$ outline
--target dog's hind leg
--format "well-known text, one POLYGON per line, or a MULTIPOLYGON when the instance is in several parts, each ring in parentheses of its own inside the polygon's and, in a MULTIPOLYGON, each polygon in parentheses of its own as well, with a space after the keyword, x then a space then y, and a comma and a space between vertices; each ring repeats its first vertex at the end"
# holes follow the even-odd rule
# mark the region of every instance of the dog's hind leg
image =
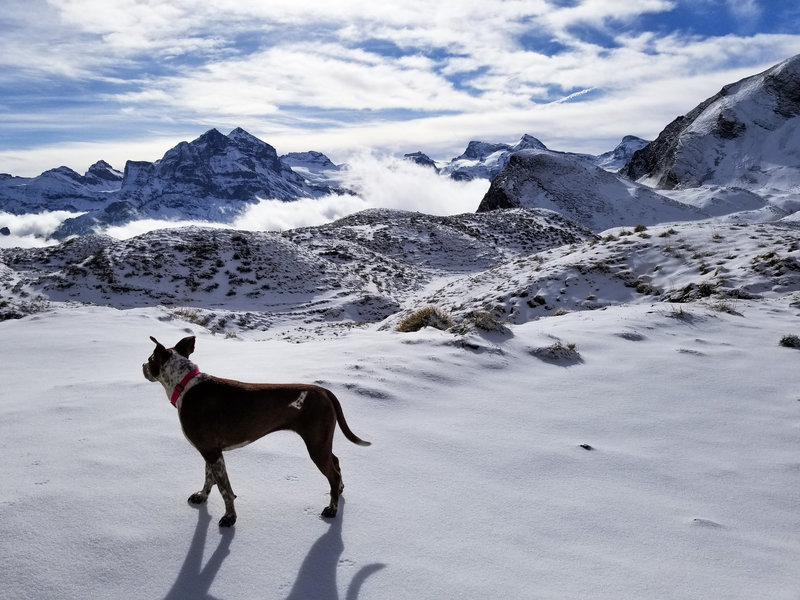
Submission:
POLYGON ((330 449, 330 445, 313 448, 307 444, 310 456, 317 467, 328 480, 330 485, 330 502, 328 506, 323 509, 321 515, 326 518, 332 518, 336 516, 338 509, 338 504, 339 496, 343 489, 343 485, 338 458, 334 455, 330 449))
POLYGON ((205 463, 205 481, 202 490, 193 494, 188 498, 188 502, 195 504, 201 504, 205 502, 215 482, 213 474, 208 463, 205 463))
POLYGON ((223 456, 221 451, 217 451, 203 454, 208 468, 217 486, 224 501, 226 511, 219 523, 219 527, 231 527, 236 521, 236 512, 234 506, 234 500, 236 496, 233 492, 227 473, 223 456))

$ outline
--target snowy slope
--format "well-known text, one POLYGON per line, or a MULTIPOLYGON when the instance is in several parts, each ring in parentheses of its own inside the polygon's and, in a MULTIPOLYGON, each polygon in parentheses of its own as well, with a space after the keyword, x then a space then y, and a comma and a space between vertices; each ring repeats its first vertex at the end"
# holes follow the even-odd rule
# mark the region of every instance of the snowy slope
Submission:
POLYGON ((398 311, 400 303, 438 277, 483 270, 509 258, 592 238, 592 233, 549 211, 513 211, 491 214, 469 214, 441 217, 408 212, 372 209, 320 227, 303 228, 280 233, 268 233, 196 228, 154 231, 122 242, 105 236, 83 236, 51 248, 0 250, 0 262, 12 267, 1 280, 0 297, 6 304, 0 313, 23 314, 34 298, 42 298, 41 302, 80 301, 125 308, 162 304, 177 307, 190 306, 195 319, 220 332, 239 323, 266 331, 283 321, 314 323, 334 321, 376 322, 398 311))
POLYGON ((663 599, 789 600, 797 597, 799 463, 796 452, 800 420, 796 389, 798 350, 779 347, 778 339, 796 329, 796 310, 783 301, 745 301, 734 315, 691 306, 683 318, 675 318, 669 308, 643 305, 572 314, 513 327, 514 336, 498 346, 476 337, 467 348, 451 335, 429 329, 406 335, 357 330, 339 339, 304 343, 236 341, 213 335, 157 309, 116 310, 90 307, 56 311, 1 323, 0 367, 5 393, 0 409, 0 436, 5 484, 0 490, 0 560, 4 566, 2 598, 296 598, 381 600, 386 598, 663 599), (227 456, 240 518, 233 530, 218 530, 223 504, 215 490, 206 506, 195 508, 184 499, 202 483, 202 461, 180 433, 175 413, 160 387, 141 378, 140 365, 151 351, 150 334, 173 342, 191 331, 199 336, 195 357, 201 368, 219 375, 252 380, 321 382, 339 394, 353 430, 374 442, 372 448, 356 448, 337 433, 335 444, 347 487, 338 519, 322 522, 317 514, 326 501, 326 484, 293 434, 276 434, 227 456), (536 358, 559 340, 576 348, 577 357, 560 362, 536 358))
POLYGON ((650 225, 658 223, 699 219, 709 215, 695 207, 689 206, 663 196, 650 189, 596 166, 581 158, 562 153, 540 150, 527 150, 514 153, 502 170, 493 180, 479 207, 478 212, 517 207, 551 209, 596 232, 620 225, 650 225))
POLYGON ((608 230, 600 239, 561 247, 509 260, 485 271, 454 279, 437 288, 429 288, 426 295, 416 298, 385 323, 392 327, 421 306, 434 304, 450 315, 455 323, 469 325, 482 315, 485 323, 518 324, 566 312, 603 309, 620 304, 702 302, 722 311, 735 311, 741 299, 772 298, 800 294, 800 228, 795 224, 766 223, 749 225, 743 224, 688 223, 646 228, 624 228, 608 230))
POLYGON ((0 488, 0 560, 5 567, 0 597, 5 598, 370 598, 661 599, 794 600, 797 594, 798 512, 800 405, 796 391, 798 350, 779 344, 785 336, 800 335, 800 230, 791 224, 698 222, 607 231, 599 238, 547 210, 516 210, 443 217, 391 211, 366 211, 329 225, 272 234, 192 228, 155 232, 125 241, 88 235, 54 248, 2 251, 0 263, 0 375, 5 391, 0 407, 0 436, 6 484, 0 488), (358 448, 337 434, 335 445, 347 485, 337 521, 319 520, 327 488, 296 436, 278 433, 226 456, 240 519, 231 531, 216 527, 224 505, 215 491, 206 507, 191 507, 185 500, 202 482, 202 460, 185 440, 161 387, 143 380, 140 366, 152 349, 150 334, 172 344, 186 334, 198 335, 196 362, 209 373, 246 380, 318 382, 341 397, 351 427, 374 445, 358 448), (397 320, 431 304, 450 315, 452 329, 395 333, 397 320))

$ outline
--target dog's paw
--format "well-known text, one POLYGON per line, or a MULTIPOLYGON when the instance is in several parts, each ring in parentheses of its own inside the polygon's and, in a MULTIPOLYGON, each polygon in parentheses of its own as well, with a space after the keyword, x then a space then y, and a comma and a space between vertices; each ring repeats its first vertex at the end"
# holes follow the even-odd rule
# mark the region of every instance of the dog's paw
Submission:
POLYGON ((219 527, 229 527, 233 526, 236 521, 237 517, 235 513, 233 514, 225 514, 219 521, 219 527))
POLYGON ((337 513, 337 508, 330 506, 328 506, 322 511, 321 516, 324 518, 335 518, 337 513))
POLYGON ((206 502, 208 495, 202 492, 197 492, 188 497, 188 502, 192 504, 201 504, 206 502))

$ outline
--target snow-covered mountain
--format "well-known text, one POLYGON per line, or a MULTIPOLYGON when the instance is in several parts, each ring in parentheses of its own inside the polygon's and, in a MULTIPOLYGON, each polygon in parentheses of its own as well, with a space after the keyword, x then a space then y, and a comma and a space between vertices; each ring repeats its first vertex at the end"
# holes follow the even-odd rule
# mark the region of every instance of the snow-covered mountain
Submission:
POLYGON ((279 157, 273 147, 238 127, 226 136, 213 128, 193 141, 180 143, 155 162, 128 161, 122 174, 103 161, 96 163, 83 176, 65 167, 59 167, 32 179, 0 175, 0 210, 14 214, 58 210, 87 213, 67 221, 58 233, 58 237, 89 233, 98 225, 121 224, 137 218, 173 218, 228 222, 248 206, 263 198, 291 201, 305 197, 314 197, 347 191, 331 185, 338 167, 320 153, 310 152, 279 157))
POLYGON ((435 161, 426 154, 420 151, 404 154, 403 158, 418 165, 433 169, 436 173, 441 172, 435 161))
POLYGON ((612 150, 593 157, 592 156, 586 157, 594 164, 606 170, 613 172, 617 172, 624 168, 630 161, 635 152, 647 146, 650 142, 636 136, 629 135, 624 137, 620 143, 612 150))
POLYGON ((706 186, 733 186, 756 191, 797 193, 800 188, 800 54, 761 73, 726 86, 718 93, 700 104, 688 113, 672 121, 652 143, 634 154, 623 172, 629 178, 667 189, 706 186))
POLYGON ((75 211, 94 210, 105 204, 110 196, 119 191, 124 175, 102 160, 94 164, 82 175, 64 166, 49 170, 36 177, 31 178, 0 174, 0 210, 15 214, 48 210, 62 210, 75 211))
POLYGON ((441 173, 456 180, 465 181, 476 179, 492 179, 502 168, 513 153, 526 149, 546 149, 543 143, 534 137, 526 134, 514 145, 476 141, 470 141, 464 153, 452 159, 440 169, 441 173))
MULTIPOLYGON (((426 155, 420 152, 404 155, 407 159, 426 166, 435 166, 439 172, 456 180, 493 179, 502 169, 514 153, 524 150, 544 150, 548 149, 541 141, 526 133, 516 144, 497 143, 481 141, 470 141, 464 153, 446 162, 438 165, 426 155)), ((566 153, 613 172, 619 171, 630 159, 635 152, 650 143, 635 136, 625 136, 615 148, 599 155, 566 153)))
POLYGON ((334 164, 327 156, 320 152, 314 151, 308 151, 304 152, 294 152, 283 155, 280 158, 281 163, 289 167, 308 181, 317 185, 322 186, 340 185, 340 172, 343 166, 334 164))
POLYGON ((182 142, 170 150, 160 159, 154 162, 131 161, 127 163, 119 192, 107 209, 99 214, 91 213, 65 222, 61 236, 89 232, 98 222, 105 225, 126 222, 137 217, 195 219, 227 223, 260 198, 265 198, 291 201, 301 197, 316 197, 332 193, 334 189, 310 181, 281 160, 273 147, 237 127, 227 137, 215 129, 210 130, 192 142, 182 142))
POLYGON ((482 212, 511 208, 543 208, 555 211, 596 232, 620 225, 651 225, 664 222, 694 220, 709 216, 700 210, 668 198, 648 188, 605 170, 578 156, 544 150, 525 150, 513 154, 499 174, 494 178, 478 209, 482 212))
POLYGON ((614 151, 595 157, 558 153, 542 149, 517 152, 506 158, 506 165, 494 178, 478 211, 515 207, 536 207, 556 210, 595 231, 621 225, 646 225, 711 217, 740 221, 771 221, 789 217, 800 207, 800 60, 798 55, 762 73, 728 86, 683 117, 676 119, 651 144, 634 137, 626 137, 614 151), (613 173, 627 157, 629 161, 617 174, 613 173))

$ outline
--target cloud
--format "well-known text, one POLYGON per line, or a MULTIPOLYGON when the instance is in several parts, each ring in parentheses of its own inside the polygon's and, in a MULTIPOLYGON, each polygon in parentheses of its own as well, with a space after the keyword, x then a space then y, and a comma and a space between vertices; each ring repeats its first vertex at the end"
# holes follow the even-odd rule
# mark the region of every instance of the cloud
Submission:
POLYGON ((75 213, 67 211, 52 211, 35 214, 16 215, 0 211, 0 228, 7 227, 11 235, 0 235, 0 248, 19 247, 39 247, 57 244, 56 240, 50 239, 50 237, 66 219, 78 216, 84 213, 75 213))
MULTIPOLYGON (((454 155, 470 138, 504 141, 530 132, 557 149, 602 152, 630 132, 660 130, 662 114, 680 115, 728 82, 730 73, 752 74, 796 53, 800 36, 795 34, 707 35, 686 20, 700 14, 678 0, 509 0, 488 4, 478 0, 433 4, 424 0, 381 3, 352 0, 249 2, 226 0, 207 4, 193 0, 122 0, 112 3, 99 0, 34 0, 34 9, 19 0, 10 0, 6 25, 0 23, 0 115, 6 124, 0 135, 0 170, 30 175, 37 154, 25 151, 45 142, 41 151, 53 154, 55 140, 63 140, 61 157, 46 165, 39 159, 39 171, 86 156, 68 151, 73 140, 96 142, 98 153, 84 164, 103 158, 121 167, 127 157, 154 160, 181 139, 192 139, 211 127, 243 127, 284 152, 315 149, 335 157, 363 145, 385 151, 421 151, 454 155), (152 148, 172 134, 172 139, 148 155, 113 157, 101 148, 106 140, 152 148), (550 103, 585 89, 595 90, 557 108, 550 103), (667 90, 667 95, 642 97, 658 88, 667 90), (685 90, 682 96, 667 89, 667 84, 685 90)), ((765 14, 756 1, 713 0, 713 7, 736 12, 742 20, 765 14)))
POLYGON ((763 10, 760 4, 757 0, 726 0, 726 4, 731 12, 736 18, 745 20, 754 19, 758 19, 761 17, 763 10))

